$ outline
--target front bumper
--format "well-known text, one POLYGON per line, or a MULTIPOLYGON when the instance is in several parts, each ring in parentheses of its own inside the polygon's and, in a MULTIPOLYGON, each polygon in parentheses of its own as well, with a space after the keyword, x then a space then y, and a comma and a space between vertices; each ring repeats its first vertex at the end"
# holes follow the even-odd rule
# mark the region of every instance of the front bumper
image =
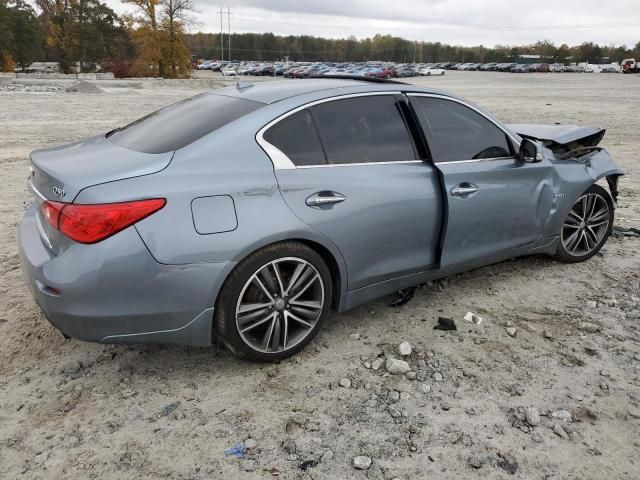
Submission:
POLYGON ((173 343, 198 346, 211 345, 213 307, 218 289, 227 273, 233 267, 228 263, 209 263, 182 265, 166 265, 158 263, 147 250, 135 228, 131 227, 99 243, 91 245, 72 244, 57 256, 46 246, 38 230, 36 209, 33 205, 26 212, 19 226, 19 243, 21 260, 27 281, 35 299, 49 321, 65 335, 85 341, 112 343, 173 343))

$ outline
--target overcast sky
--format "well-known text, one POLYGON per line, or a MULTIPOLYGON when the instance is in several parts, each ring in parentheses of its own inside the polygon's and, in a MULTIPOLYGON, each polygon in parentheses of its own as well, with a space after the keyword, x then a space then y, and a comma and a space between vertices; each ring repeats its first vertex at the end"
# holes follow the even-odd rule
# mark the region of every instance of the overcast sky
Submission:
MULTIPOLYGON (((310 35, 339 38, 351 35, 361 38, 379 33, 397 36, 413 40, 436 41, 459 45, 526 44, 546 39, 558 44, 578 44, 584 41, 631 46, 640 41, 640 17, 639 0, 372 0, 195 0, 200 24, 193 31, 220 32, 219 7, 231 7, 231 32, 272 32, 277 34, 310 35)), ((105 0, 117 13, 131 9, 117 0, 105 0)), ((226 32, 227 22, 225 14, 224 28, 226 32)))

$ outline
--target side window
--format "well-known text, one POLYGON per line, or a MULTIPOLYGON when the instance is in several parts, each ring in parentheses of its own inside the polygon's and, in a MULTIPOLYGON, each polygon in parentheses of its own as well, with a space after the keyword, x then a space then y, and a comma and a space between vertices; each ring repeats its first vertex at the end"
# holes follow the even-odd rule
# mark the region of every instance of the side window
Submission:
POLYGON ((322 146, 312 117, 309 111, 305 109, 295 113, 285 118, 267 130, 264 135, 265 140, 280 150, 297 166, 321 165, 326 164, 326 161, 322 146))
POLYGON ((394 95, 373 95, 365 97, 358 97, 332 101, 313 106, 311 110, 319 131, 329 164, 342 164, 405 161, 416 159, 411 138, 396 103, 394 95))
POLYGON ((417 97, 410 97, 426 136, 433 159, 436 163, 454 161, 506 157, 512 155, 509 141, 505 132, 480 114, 465 106, 453 101, 429 97, 417 97))

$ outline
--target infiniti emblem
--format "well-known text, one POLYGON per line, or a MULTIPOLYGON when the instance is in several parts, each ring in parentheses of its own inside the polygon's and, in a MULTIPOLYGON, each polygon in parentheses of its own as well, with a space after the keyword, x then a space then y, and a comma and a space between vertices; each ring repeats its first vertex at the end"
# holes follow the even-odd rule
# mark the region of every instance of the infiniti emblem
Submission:
POLYGON ((57 197, 64 197, 65 193, 66 193, 64 189, 61 187, 54 186, 52 189, 53 194, 57 197))

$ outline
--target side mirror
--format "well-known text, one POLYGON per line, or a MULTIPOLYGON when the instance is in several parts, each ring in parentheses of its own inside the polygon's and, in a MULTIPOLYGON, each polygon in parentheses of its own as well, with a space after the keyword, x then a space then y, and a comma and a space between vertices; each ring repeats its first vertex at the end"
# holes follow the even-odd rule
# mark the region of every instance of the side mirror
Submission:
POLYGON ((522 143, 521 141, 518 157, 522 161, 530 163, 536 163, 542 161, 542 155, 538 148, 538 144, 531 140, 523 137, 522 143))

